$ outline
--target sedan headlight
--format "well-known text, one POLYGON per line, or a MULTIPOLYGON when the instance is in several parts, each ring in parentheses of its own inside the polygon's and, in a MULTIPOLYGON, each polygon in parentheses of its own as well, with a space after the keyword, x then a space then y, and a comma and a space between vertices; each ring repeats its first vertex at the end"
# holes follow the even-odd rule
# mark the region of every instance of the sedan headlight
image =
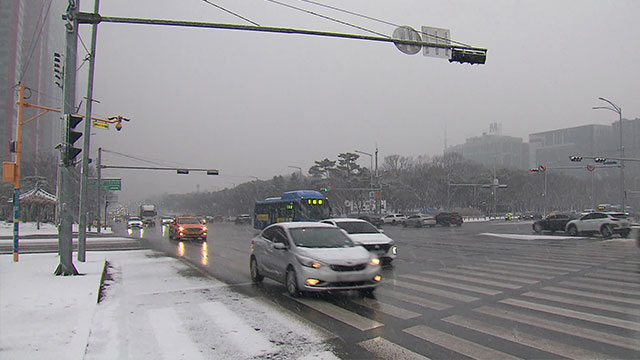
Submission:
POLYGON ((380 259, 378 258, 372 258, 370 261, 369 265, 374 266, 378 266, 380 263, 380 259))
POLYGON ((207 227, 205 226, 203 226, 202 229, 202 231, 207 231, 207 227))
POLYGON ((178 229, 178 231, 182 231, 185 229, 181 226, 179 226, 178 229))
POLYGON ((298 255, 299 256, 296 256, 301 265, 308 267, 316 268, 317 269, 322 267, 323 265, 322 263, 318 261, 311 258, 306 257, 298 255))

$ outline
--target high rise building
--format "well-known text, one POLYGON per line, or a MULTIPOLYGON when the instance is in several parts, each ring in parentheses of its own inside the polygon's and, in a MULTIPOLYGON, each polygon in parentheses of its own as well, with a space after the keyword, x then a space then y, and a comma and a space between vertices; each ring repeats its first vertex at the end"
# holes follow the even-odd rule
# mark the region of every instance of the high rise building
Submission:
MULTIPOLYGON (((9 150, 10 141, 15 140, 17 116, 17 86, 20 82, 26 87, 25 94, 26 101, 30 103, 60 109, 62 101, 62 90, 53 83, 53 52, 64 53, 64 22, 60 17, 65 11, 67 3, 65 0, 31 0, 29 1, 0 1, 0 41, 3 45, 0 49, 0 157, 2 161, 13 161, 13 155, 9 150)), ((60 114, 51 112, 23 125, 22 132, 22 162, 34 164, 38 156, 54 153, 54 146, 60 142, 60 114)), ((24 121, 42 112, 28 107, 24 113, 24 121)))

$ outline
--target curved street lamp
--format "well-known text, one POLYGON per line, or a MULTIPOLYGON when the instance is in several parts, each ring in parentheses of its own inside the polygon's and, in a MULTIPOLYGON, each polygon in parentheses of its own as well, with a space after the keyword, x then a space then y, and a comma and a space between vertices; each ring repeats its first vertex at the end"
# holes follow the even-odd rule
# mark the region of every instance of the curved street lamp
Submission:
POLYGON ((620 185, 622 204, 622 212, 625 213, 625 208, 626 196, 624 174, 624 151, 623 140, 622 117, 622 108, 617 105, 611 101, 600 96, 598 99, 607 103, 610 106, 602 106, 592 107, 592 109, 603 109, 615 112, 619 115, 620 142, 620 173, 621 185, 620 185))

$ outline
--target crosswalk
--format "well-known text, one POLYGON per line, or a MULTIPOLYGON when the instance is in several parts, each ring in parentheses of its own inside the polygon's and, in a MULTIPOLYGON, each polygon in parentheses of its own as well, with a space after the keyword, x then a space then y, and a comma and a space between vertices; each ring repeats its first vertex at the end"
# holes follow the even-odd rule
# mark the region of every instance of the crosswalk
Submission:
POLYGON ((358 342, 359 346, 378 358, 385 359, 471 358, 478 359, 557 358, 581 359, 640 358, 640 259, 620 250, 605 253, 566 253, 543 255, 504 257, 413 273, 395 274, 376 290, 375 298, 347 297, 335 302, 325 298, 303 298, 296 301, 362 333, 365 340, 358 342))

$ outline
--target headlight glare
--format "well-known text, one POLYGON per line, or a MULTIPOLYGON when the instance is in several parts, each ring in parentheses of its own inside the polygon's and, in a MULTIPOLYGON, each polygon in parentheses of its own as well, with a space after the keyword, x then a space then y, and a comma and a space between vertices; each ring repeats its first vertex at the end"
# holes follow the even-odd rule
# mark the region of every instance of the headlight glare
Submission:
POLYGON ((306 257, 302 256, 297 256, 297 258, 301 265, 308 267, 316 268, 317 269, 322 267, 323 265, 322 263, 311 258, 306 257))
POLYGON ((369 264, 373 266, 378 266, 380 263, 380 259, 378 258, 373 258, 371 259, 369 264))

